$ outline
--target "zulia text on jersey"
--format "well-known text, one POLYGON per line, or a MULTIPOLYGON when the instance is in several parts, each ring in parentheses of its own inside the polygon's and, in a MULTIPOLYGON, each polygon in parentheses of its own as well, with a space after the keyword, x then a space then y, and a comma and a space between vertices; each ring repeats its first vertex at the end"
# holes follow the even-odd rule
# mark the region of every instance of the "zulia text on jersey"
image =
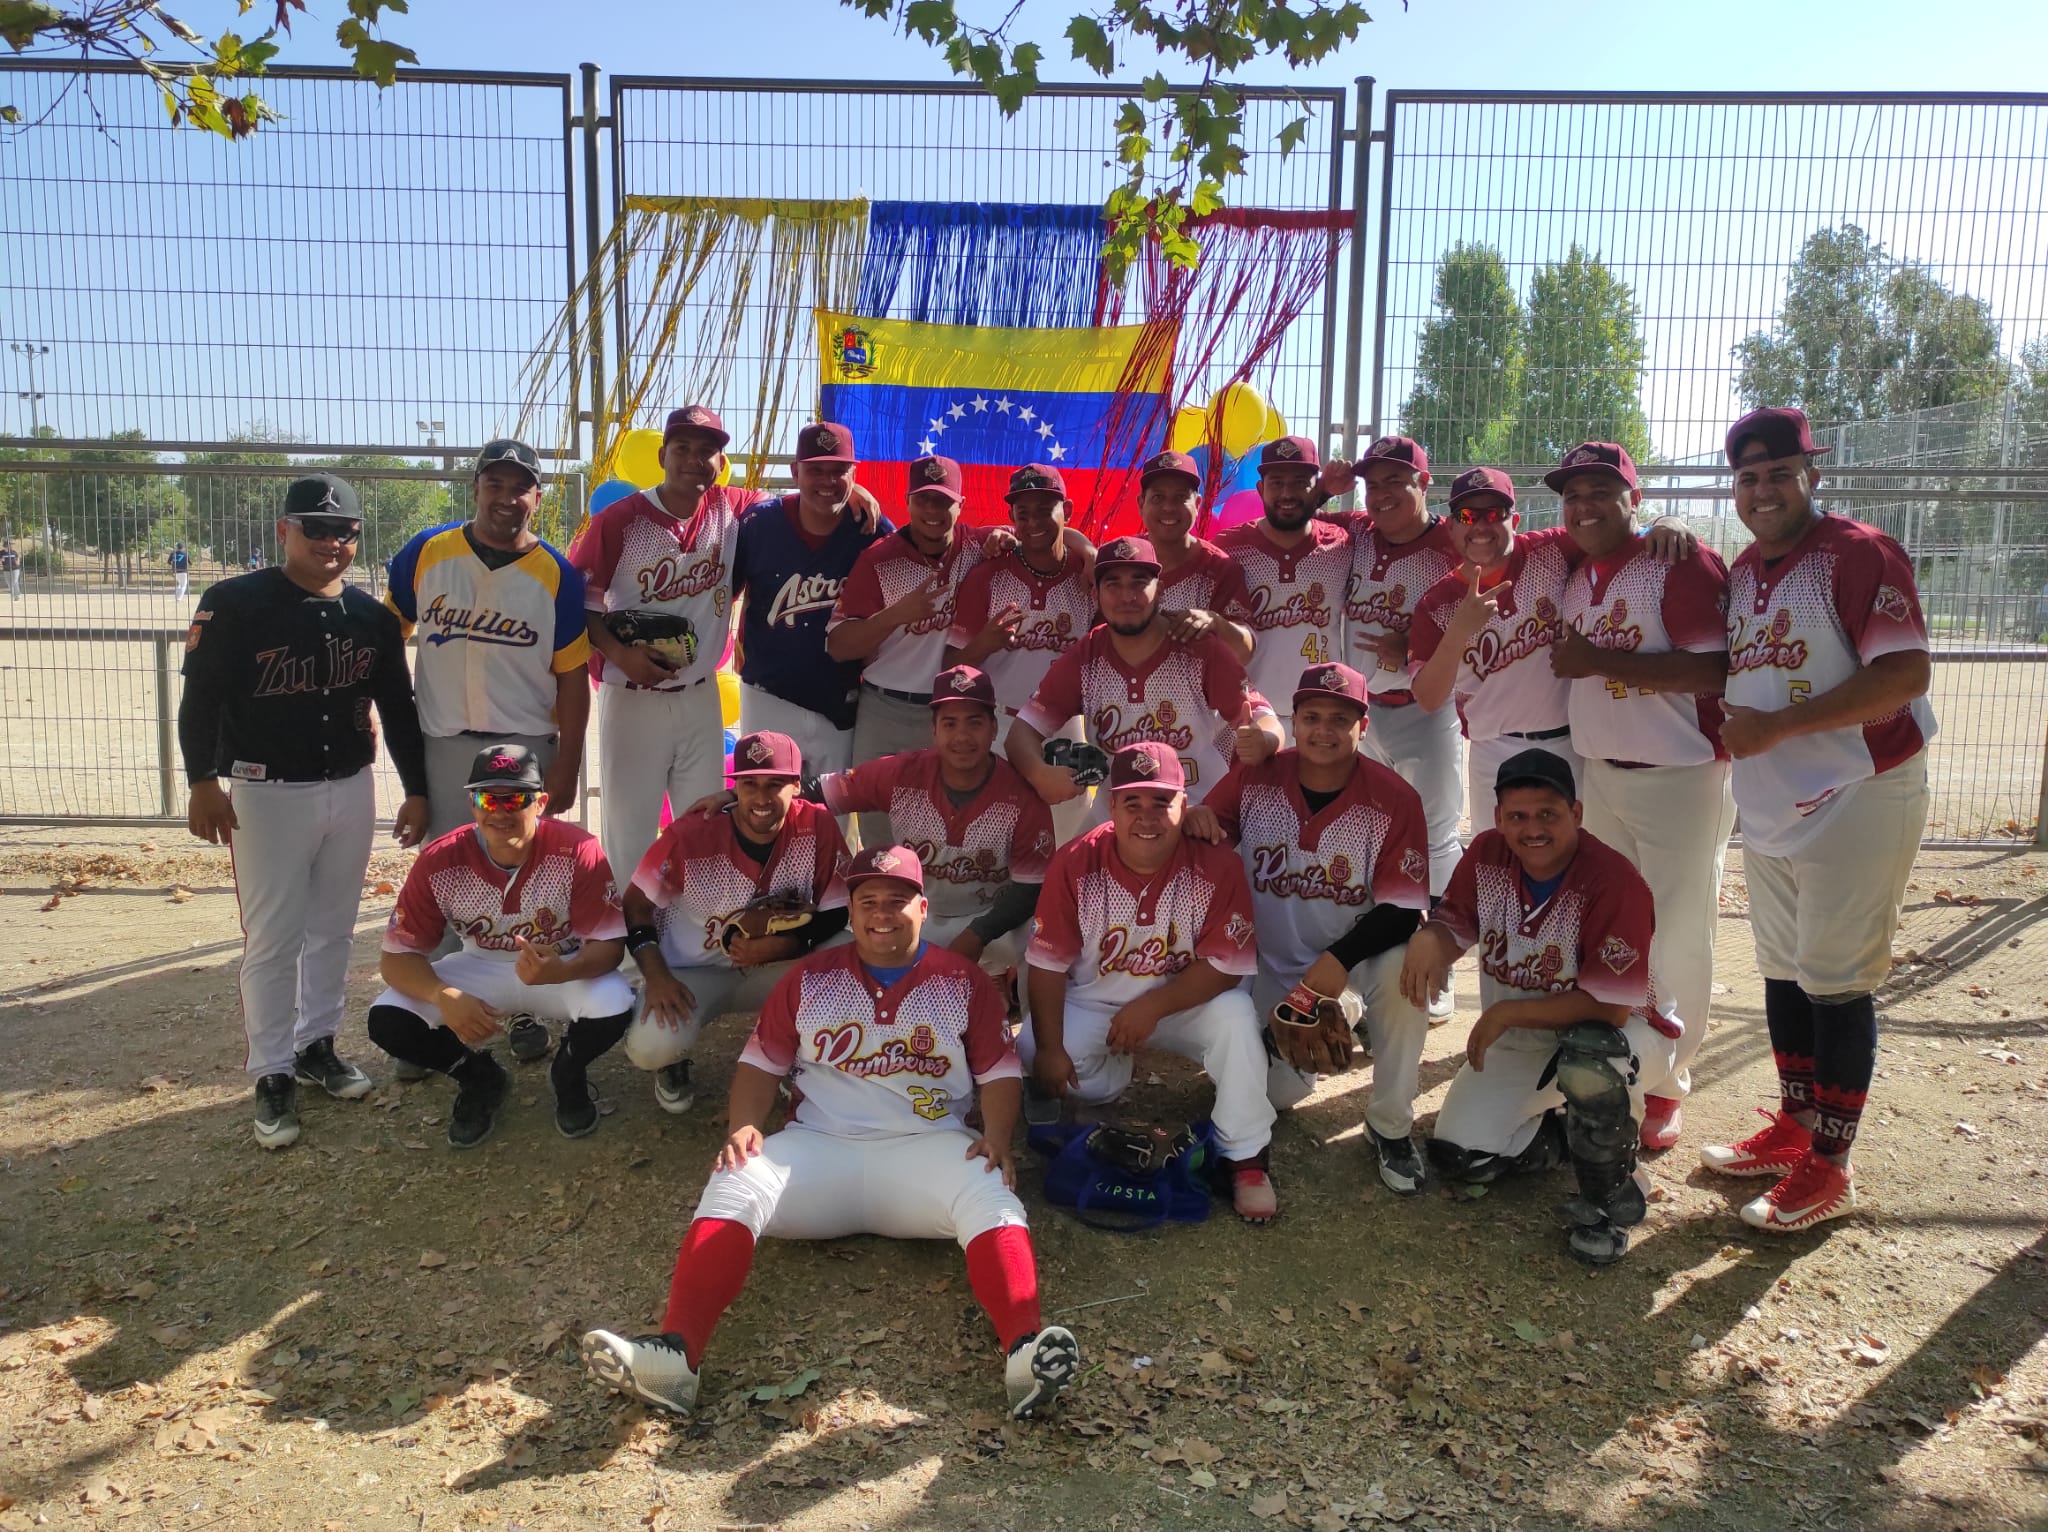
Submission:
POLYGON ((374 670, 378 652, 375 645, 358 645, 346 637, 330 635, 324 638, 319 652, 297 657, 287 646, 259 651, 254 655, 259 670, 253 696, 260 698, 297 694, 363 683, 374 670))

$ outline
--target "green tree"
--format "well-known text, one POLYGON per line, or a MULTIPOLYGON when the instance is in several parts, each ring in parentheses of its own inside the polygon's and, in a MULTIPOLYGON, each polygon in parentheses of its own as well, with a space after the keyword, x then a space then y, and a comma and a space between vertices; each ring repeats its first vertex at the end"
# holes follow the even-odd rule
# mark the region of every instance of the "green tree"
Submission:
POLYGON ((415 533, 462 518, 467 508, 453 501, 449 482, 443 479, 404 479, 351 477, 355 470, 433 468, 440 465, 375 454, 354 454, 308 464, 350 481, 357 491, 364 513, 363 537, 357 551, 357 564, 366 573, 396 553, 415 533))
MULTIPOLYGON (((134 447, 74 449, 64 455, 75 470, 49 475, 47 520, 62 541, 99 556, 102 580, 129 584, 134 577, 134 553, 148 546, 152 527, 162 518, 183 512, 185 501, 173 477, 157 473, 120 473, 122 465, 156 464, 158 454, 139 444, 134 447)), ((112 435, 111 441, 141 444, 148 440, 141 430, 131 430, 112 435)))
POLYGON ((282 504, 284 488, 292 476, 291 459, 283 447, 296 439, 263 423, 249 423, 229 439, 247 446, 228 451, 187 454, 187 472, 178 481, 189 507, 183 532, 196 558, 203 549, 232 569, 240 567, 253 547, 269 548, 274 541, 274 524, 282 504), (206 473, 205 468, 252 467, 275 468, 275 474, 206 473))
POLYGON ((2012 370, 2000 355, 2000 328, 1985 302, 1951 291, 1925 266, 1896 259, 1854 224, 1809 235, 1788 276, 1786 298, 1773 330, 1754 332, 1735 346, 1736 390, 1746 405, 1795 405, 1823 426, 1996 397, 2012 380, 2012 370))
POLYGON ((1438 261, 1432 297, 1437 312, 1424 322, 1418 341, 1414 384, 1403 409, 1404 429, 1446 465, 1493 461, 1504 422, 1513 416, 1522 385, 1524 316, 1503 257, 1491 246, 1459 242, 1438 261))
POLYGON ((1547 264, 1533 274, 1526 300, 1522 339, 1523 371, 1511 425, 1493 448, 1496 459, 1521 464, 1550 464, 1582 440, 1618 441, 1640 462, 1649 461, 1654 451, 1639 394, 1646 357, 1639 307, 1631 289, 1596 256, 1574 243, 1563 260, 1547 264))

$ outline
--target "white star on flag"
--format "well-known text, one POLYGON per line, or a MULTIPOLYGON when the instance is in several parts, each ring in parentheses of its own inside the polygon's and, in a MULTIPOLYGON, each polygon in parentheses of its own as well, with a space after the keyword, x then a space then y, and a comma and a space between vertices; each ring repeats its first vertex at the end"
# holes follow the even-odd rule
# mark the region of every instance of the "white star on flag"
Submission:
POLYGON ((1056 462, 1066 455, 1066 450, 1062 445, 1054 444, 1048 451, 1048 461, 1056 462))
POLYGON ((1005 414, 1009 414, 1015 408, 1009 400, 1006 398, 999 398, 996 402, 996 406, 999 412, 1005 414))
POLYGON ((1018 417, 1021 421, 1029 422, 1035 418, 1034 412, 1030 406, 1024 406, 1018 412, 1018 417))
POLYGON ((966 411, 962 405, 954 403, 946 413, 953 420, 958 420, 964 417, 966 411))
POLYGON ((1037 434, 1042 438, 1050 437, 1053 433, 1053 427, 1048 423, 1041 422, 1037 429, 1037 434))
POLYGON ((920 454, 924 456, 930 456, 934 454, 936 444, 928 438, 919 442, 920 454))
POLYGON ((943 415, 939 418, 933 419, 929 424, 932 431, 936 434, 942 435, 947 428, 946 422, 943 415))
POLYGON ((977 396, 969 402, 977 413, 985 413, 988 408, 989 402, 984 396, 977 396))

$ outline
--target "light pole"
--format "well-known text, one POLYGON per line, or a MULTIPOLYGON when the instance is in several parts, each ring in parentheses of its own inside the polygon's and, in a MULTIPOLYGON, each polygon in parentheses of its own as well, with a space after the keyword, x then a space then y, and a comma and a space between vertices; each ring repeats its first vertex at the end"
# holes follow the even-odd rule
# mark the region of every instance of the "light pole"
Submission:
POLYGON ((444 422, 438 419, 431 420, 419 419, 416 423, 416 427, 425 439, 425 446, 431 450, 439 447, 441 434, 444 430, 444 422))
POLYGON ((29 388, 17 392, 18 398, 28 401, 32 420, 32 435, 40 436, 42 431, 40 403, 46 395, 36 387, 36 370, 39 362, 49 354, 52 348, 46 343, 14 341, 10 343, 12 350, 25 359, 29 388))

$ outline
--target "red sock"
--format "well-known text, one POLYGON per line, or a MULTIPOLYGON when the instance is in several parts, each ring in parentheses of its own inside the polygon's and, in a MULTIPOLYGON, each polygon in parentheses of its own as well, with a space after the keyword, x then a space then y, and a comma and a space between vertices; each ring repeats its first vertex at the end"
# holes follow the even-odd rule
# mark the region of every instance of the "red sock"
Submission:
POLYGON ((675 1263, 662 1331, 681 1335, 691 1367, 700 1367, 704 1349, 716 1324, 740 1293, 750 1269, 755 1244, 754 1235, 742 1224, 724 1219, 700 1218, 691 1223, 675 1263))
POLYGON ((985 1232, 969 1242, 965 1252, 969 1282, 975 1296, 990 1317, 1006 1355, 1022 1339, 1037 1332, 1041 1326, 1040 1308, 1035 1256, 1026 1227, 1011 1224, 985 1232))

